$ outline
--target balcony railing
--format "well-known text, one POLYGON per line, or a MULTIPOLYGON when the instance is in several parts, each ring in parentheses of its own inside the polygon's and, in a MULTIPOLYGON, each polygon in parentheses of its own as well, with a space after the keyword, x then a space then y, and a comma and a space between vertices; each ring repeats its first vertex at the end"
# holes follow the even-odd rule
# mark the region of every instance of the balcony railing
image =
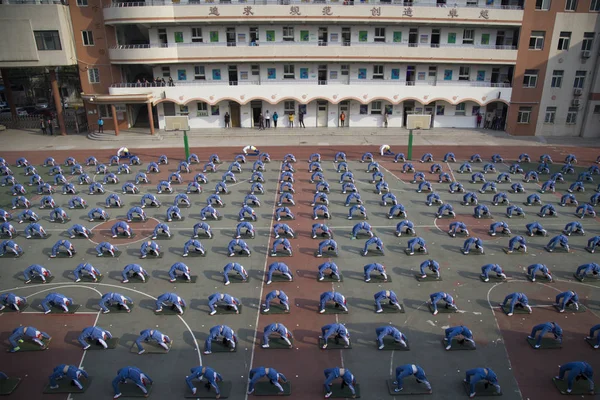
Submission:
POLYGON ((334 42, 302 41, 272 41, 268 42, 262 42, 257 45, 244 42, 203 42, 181 43, 172 43, 117 45, 109 48, 121 50, 136 49, 175 48, 204 47, 248 47, 271 46, 316 46, 321 47, 325 46, 338 47, 344 47, 348 46, 355 47, 373 47, 382 46, 405 47, 460 48, 468 48, 494 50, 517 50, 516 46, 509 45, 475 44, 427 44, 411 43, 389 42, 334 42))
POLYGON ((68 6, 68 0, 0 0, 0 5, 63 5, 68 6))
POLYGON ((115 2, 105 5, 105 8, 118 7, 171 6, 200 5, 200 4, 224 6, 229 5, 292 5, 323 4, 353 6, 371 6, 375 5, 390 6, 413 7, 438 7, 500 9, 517 10, 522 10, 523 6, 517 5, 487 4, 487 1, 481 0, 477 2, 458 3, 450 1, 446 2, 429 1, 379 0, 354 1, 348 0, 243 0, 186 0, 174 2, 170 0, 150 0, 143 2, 115 2))
POLYGON ((387 85, 414 86, 442 86, 511 88, 511 83, 493 83, 489 81, 449 81, 437 80, 413 81, 382 79, 331 79, 327 80, 309 79, 259 80, 227 81, 205 80, 183 81, 174 81, 172 85, 167 82, 164 84, 151 82, 145 83, 141 82, 137 83, 115 83, 110 86, 114 88, 141 88, 172 87, 206 86, 211 85, 226 86, 249 85, 353 85, 372 85, 376 84, 387 85))

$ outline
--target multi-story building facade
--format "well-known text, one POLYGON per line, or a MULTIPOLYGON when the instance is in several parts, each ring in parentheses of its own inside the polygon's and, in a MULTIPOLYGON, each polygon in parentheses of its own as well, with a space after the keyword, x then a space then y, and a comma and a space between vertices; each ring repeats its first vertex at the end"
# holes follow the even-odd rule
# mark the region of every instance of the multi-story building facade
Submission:
POLYGON ((75 0, 70 6, 83 88, 90 118, 114 119, 117 128, 148 125, 165 128, 165 116, 188 115, 190 128, 222 127, 227 113, 234 127, 256 127, 261 113, 279 114, 280 126, 287 126, 287 114, 302 115, 306 126, 338 127, 343 112, 346 126, 361 127, 383 126, 406 127, 412 114, 431 114, 430 127, 476 127, 478 114, 494 117, 495 126, 517 135, 600 136, 598 125, 593 123, 600 100, 598 73, 598 44, 600 0, 531 0, 524 4, 518 0, 407 1, 263 0, 193 0, 102 3, 98 0, 75 0))

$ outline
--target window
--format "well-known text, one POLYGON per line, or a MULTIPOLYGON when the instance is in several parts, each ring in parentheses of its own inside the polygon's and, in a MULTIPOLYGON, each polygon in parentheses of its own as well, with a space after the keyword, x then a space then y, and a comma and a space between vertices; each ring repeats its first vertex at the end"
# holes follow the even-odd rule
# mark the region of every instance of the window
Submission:
POLYGON ((163 77, 167 78, 171 76, 170 71, 170 67, 166 66, 168 67, 163 67, 161 68, 162 72, 162 77, 163 77))
POLYGON ((595 105, 594 108, 593 113, 596 114, 600 114, 600 105, 595 105))
POLYGON ((174 39, 175 43, 183 43, 184 41, 184 37, 183 32, 174 32, 174 39))
POLYGON ((468 8, 469 7, 477 7, 478 5, 478 0, 467 0, 466 4, 468 8))
POLYGON ((309 41, 309 31, 307 30, 301 30, 300 33, 300 41, 307 42, 309 41))
POLYGON ((571 32, 567 32, 564 31, 560 32, 560 33, 557 50, 568 50, 569 48, 571 36, 571 32))
POLYGON ((294 41, 294 27, 292 26, 284 26, 283 29, 283 41, 294 41))
POLYGON ((208 104, 204 102, 197 102, 197 116, 200 117, 204 117, 209 115, 208 112, 208 104))
POLYGON ((481 44, 484 45, 489 45, 490 43, 490 34, 488 33, 483 33, 481 39, 481 44))
POLYGON ((88 1, 86 0, 77 0, 77 6, 82 7, 87 7, 88 5, 88 1))
POLYGON ((455 115, 458 116, 465 116, 466 114, 466 103, 460 103, 456 105, 455 111, 455 115))
POLYGON ((340 68, 341 70, 341 75, 344 76, 348 76, 349 74, 349 65, 347 64, 342 64, 340 68))
POLYGON ((600 12, 600 0, 591 0, 590 9, 590 11, 595 12, 600 12))
POLYGON ((285 115, 289 115, 291 113, 295 113, 295 101, 285 101, 284 104, 284 113, 285 115))
POLYGON ((582 45, 581 50, 584 51, 588 51, 592 50, 594 37, 595 36, 594 32, 585 32, 584 34, 584 38, 582 42, 582 45))
POLYGON ((557 108, 555 107, 547 107, 546 109, 544 123, 549 124, 554 124, 555 120, 555 117, 557 108))
POLYGON ((523 87, 526 88, 535 88, 537 83, 538 74, 538 70, 525 70, 524 76, 523 79, 523 87))
POLYGON ((99 69, 97 68, 89 68, 88 71, 88 76, 89 82, 93 84, 96 83, 100 83, 99 69))
POLYGON ((373 101, 371 104, 371 114, 379 115, 382 114, 382 102, 380 101, 373 101))
POLYGON ((195 43, 199 43, 203 42, 202 29, 200 28, 192 28, 191 32, 191 41, 195 43))
POLYGON ((445 106, 443 105, 437 105, 436 108, 436 115, 441 116, 443 116, 445 111, 445 106))
POLYGON ((529 124, 530 122, 530 118, 532 110, 532 107, 519 107, 519 109, 517 119, 517 123, 524 124, 529 124))
POLYGON ((463 33, 463 44, 474 44, 474 30, 472 29, 465 29, 463 33))
POLYGON ((577 0, 566 0, 565 9, 565 11, 576 11, 577 5, 577 0))
POLYGON ((535 9, 538 10, 542 10, 546 11, 550 9, 551 0, 536 0, 535 9))
POLYGON ((578 88, 583 89, 585 81, 586 73, 586 71, 576 71, 574 83, 574 88, 578 88))
POLYGON ((385 42, 385 28, 379 27, 381 28, 375 28, 374 42, 385 42))
POLYGON ((260 74, 260 66, 258 65, 251 65, 251 72, 253 76, 259 76, 260 74))
POLYGON ((36 40, 37 49, 41 51, 46 50, 62 50, 58 31, 34 31, 35 40, 36 40))
POLYGON ((382 65, 374 65, 373 68, 373 79, 384 79, 384 66, 382 65))
POLYGON ((570 125, 572 124, 576 124, 577 120, 578 108, 576 107, 569 107, 566 120, 566 124, 570 125))
POLYGON ((529 49, 540 50, 542 50, 544 45, 545 32, 541 31, 532 31, 529 42, 529 49))
POLYGON ((554 88, 561 88, 562 86, 562 82, 564 74, 564 70, 554 70, 552 74, 551 87, 554 88))
POLYGON ((110 118, 109 113, 109 106, 107 105, 98 105, 98 114, 100 118, 106 119, 110 118))
POLYGON ((83 43, 84 46, 93 46, 94 44, 93 32, 91 31, 82 31, 82 35, 83 43))
POLYGON ((157 31, 158 38, 160 43, 163 44, 167 44, 168 40, 167 33, 166 29, 162 28, 159 28, 157 31))
POLYGON ((470 79, 470 67, 466 67, 462 66, 459 69, 459 77, 458 79, 462 81, 469 81, 470 79))
POLYGON ((194 79, 197 80, 206 80, 205 69, 205 67, 203 66, 195 66, 194 69, 194 79))
POLYGON ((295 66, 292 64, 286 64, 285 66, 284 64, 284 69, 283 78, 286 79, 295 79, 295 66))

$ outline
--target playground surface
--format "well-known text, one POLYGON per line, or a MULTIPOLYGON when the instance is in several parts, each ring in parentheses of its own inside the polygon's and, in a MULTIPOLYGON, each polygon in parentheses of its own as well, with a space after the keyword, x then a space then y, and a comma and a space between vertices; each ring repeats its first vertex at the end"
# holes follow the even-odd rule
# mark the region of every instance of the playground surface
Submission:
MULTIPOLYGON (((232 383, 230 399, 245 399, 249 369, 262 366, 275 368, 291 381, 291 400, 323 398, 323 369, 338 366, 350 369, 360 385, 361 397, 369 400, 415 398, 420 396, 389 394, 387 383, 398 365, 417 364, 424 369, 433 388, 431 399, 467 398, 462 383, 467 369, 487 366, 497 373, 505 399, 559 399, 561 395, 552 382, 560 364, 584 360, 600 371, 598 352, 583 340, 592 325, 600 323, 599 280, 577 281, 572 275, 578 266, 600 258, 584 249, 589 238, 600 234, 599 218, 578 219, 573 206, 561 207, 557 203, 578 174, 594 164, 600 152, 592 148, 554 147, 420 146, 413 148, 413 165, 424 173, 444 202, 454 205, 456 219, 434 218, 438 207, 425 205, 426 193, 417 193, 412 173, 402 173, 402 164, 378 155, 378 146, 318 146, 310 147, 263 147, 273 158, 266 166, 261 206, 256 208, 256 238, 245 239, 253 253, 248 257, 228 258, 227 245, 234 237, 240 206, 251 185, 249 181, 255 157, 248 157, 234 184, 227 184, 231 193, 223 196, 222 221, 208 221, 215 234, 213 239, 200 239, 207 251, 206 257, 181 257, 183 245, 191 236, 193 225, 201 220, 198 213, 241 148, 191 148, 200 159, 171 194, 157 194, 156 184, 175 171, 184 156, 181 149, 129 149, 141 158, 142 166, 132 166, 132 174, 119 174, 120 184, 104 186, 106 194, 88 195, 86 185, 74 185, 88 204, 88 209, 67 209, 69 195, 53 194, 57 204, 65 209, 72 220, 64 224, 49 221, 49 209, 38 210, 40 198, 15 160, 25 156, 48 183, 52 180, 42 162, 50 155, 61 165, 69 155, 83 164, 89 155, 106 164, 114 150, 29 151, 0 154, 9 162, 17 180, 25 185, 33 208, 50 237, 46 239, 26 239, 23 233, 26 224, 11 221, 19 233, 15 240, 26 252, 21 258, 0 257, 0 293, 9 292, 26 297, 30 306, 24 313, 0 313, 3 373, 23 380, 9 399, 67 399, 67 394, 42 395, 53 368, 62 363, 81 366, 94 378, 88 391, 75 397, 93 400, 112 397, 111 381, 122 366, 138 366, 155 381, 150 399, 182 398, 190 392, 184 381, 191 367, 210 366, 232 383), (533 162, 521 164, 525 171, 535 169, 540 155, 546 152, 553 157, 552 172, 559 171, 566 154, 577 154, 576 172, 556 185, 556 193, 541 193, 542 202, 556 205, 558 217, 538 218, 539 206, 524 206, 526 218, 505 218, 506 205, 491 206, 493 193, 479 194, 482 184, 469 183, 471 174, 459 174, 456 169, 473 154, 480 153, 485 163, 471 163, 475 173, 497 152, 505 158, 487 178, 494 179, 525 151, 533 162), (139 259, 139 249, 158 222, 165 222, 166 209, 214 152, 223 160, 216 173, 206 173, 209 180, 201 194, 190 194, 191 208, 181 208, 184 220, 169 222, 173 238, 156 240, 163 252, 162 258, 139 259), (384 241, 386 255, 361 255, 366 238, 350 239, 351 228, 363 219, 357 215, 350 221, 333 159, 337 151, 345 151, 374 233, 384 241), (274 214, 279 196, 279 177, 283 156, 290 152, 296 156, 294 220, 284 221, 297 232, 291 257, 272 257, 274 214), (360 155, 367 151, 373 152, 391 189, 426 242, 429 255, 407 256, 404 251, 409 237, 394 235, 399 219, 388 219, 389 206, 383 206, 360 155), (331 187, 328 222, 340 249, 338 258, 314 256, 321 238, 311 238, 313 219, 311 205, 316 185, 309 182, 308 156, 320 152, 324 174, 331 187), (492 211, 492 219, 474 219, 472 206, 460 206, 463 194, 448 192, 448 183, 437 183, 437 175, 429 172, 431 164, 417 161, 425 151, 432 153, 436 162, 492 211), (504 254, 509 237, 488 235, 489 225, 495 221, 507 221, 514 235, 525 235, 525 224, 539 220, 549 232, 548 237, 527 237, 528 254, 504 254), (155 194, 163 204, 159 209, 145 208, 150 221, 130 223, 136 237, 113 240, 107 232, 146 193, 155 194), (49 350, 11 354, 6 352, 9 333, 19 325, 35 327, 53 336, 49 350), (525 340, 532 326, 547 321, 556 321, 565 331, 561 350, 533 350, 525 340), (138 354, 129 350, 141 330, 154 327, 175 340, 169 354, 138 354), (84 326, 99 325, 120 339, 116 349, 84 352, 76 340, 84 326), (237 352, 202 354, 209 328, 221 324, 231 326, 238 336, 237 352), (321 326, 335 322, 344 323, 351 333, 352 349, 322 350, 318 345, 321 326), (93 229, 94 237, 71 240, 77 252, 73 258, 48 258, 49 250, 58 239, 68 239, 64 231, 76 222, 93 229), (476 351, 446 351, 440 343, 446 327, 465 324, 474 332, 476 351), (283 323, 294 335, 294 348, 278 350, 261 348, 264 326, 274 322, 283 323), (386 325, 396 325, 408 338, 410 351, 377 350, 375 328, 386 325), (49 292, 58 292, 73 298, 81 306, 75 314, 43 314, 37 306, 49 292), (463 255, 460 250, 465 239, 446 234, 451 221, 465 221, 472 235, 483 239, 485 255, 463 255), (140 194, 121 194, 121 186, 163 153, 170 158, 158 174, 148 174, 152 183, 140 185, 140 194), (543 247, 571 221, 582 221, 586 235, 568 237, 572 253, 548 252, 543 247), (133 298, 135 305, 131 313, 99 313, 98 301, 103 293, 118 292, 133 298), (208 296, 219 291, 241 299, 242 313, 209 315, 208 296), (187 301, 185 315, 155 315, 155 298, 166 292, 175 292, 187 301), (319 294, 333 290, 346 296, 349 314, 318 314, 319 294), (533 314, 505 315, 498 305, 508 293, 525 292, 533 307, 533 314), (290 314, 261 314, 260 309, 266 294, 280 288, 290 297, 290 314), (373 295, 380 290, 394 290, 406 312, 375 314, 373 295), (432 315, 426 306, 430 294, 441 290, 454 296, 459 312, 432 315), (576 290, 586 311, 559 313, 552 307, 555 295, 566 290, 576 290), (93 207, 102 207, 108 193, 120 195, 125 207, 106 209, 111 218, 106 222, 88 222, 87 213, 93 207), (21 271, 36 262, 48 268, 56 278, 49 284, 25 284, 21 271), (101 283, 75 282, 71 271, 81 262, 90 262, 105 275, 101 283), (266 284, 265 271, 272 262, 285 262, 294 273, 294 281, 266 284), (240 262, 250 274, 249 282, 223 285, 222 273, 225 263, 240 262), (429 258, 440 262, 442 282, 419 282, 415 279, 420 263, 429 258), (124 265, 138 262, 151 274, 147 283, 120 283, 124 265), (167 271, 177 261, 185 262, 197 277, 196 283, 169 282, 167 271), (342 282, 317 282, 317 266, 328 260, 336 262, 344 278, 342 282), (524 271, 533 263, 545 263, 556 278, 554 283, 528 281, 524 271), (376 262, 385 265, 392 282, 364 282, 363 265, 376 262), (479 277, 483 264, 499 263, 509 278, 506 282, 482 282, 479 277), (120 257, 97 257, 93 248, 102 240, 109 240, 121 250, 120 257), (441 163, 444 153, 455 152, 457 163, 441 163)), ((498 183, 498 191, 507 191, 511 204, 522 205, 526 197, 541 187, 535 182, 523 183, 527 193, 509 194, 510 183, 498 183)), ((16 215, 21 210, 11 210, 10 186, 0 187, 0 207, 16 215)), ((575 194, 580 204, 588 202, 600 180, 597 174, 594 182, 585 184, 586 192, 575 194)), ((84 170, 99 182, 103 176, 93 174, 93 166, 84 170)), ((77 181, 68 168, 63 168, 68 179, 77 181)), ((522 175, 512 175, 512 182, 521 182, 522 175)), ((407 151, 404 147, 394 146, 392 151, 407 151)), ((549 177, 540 175, 540 185, 549 177)))

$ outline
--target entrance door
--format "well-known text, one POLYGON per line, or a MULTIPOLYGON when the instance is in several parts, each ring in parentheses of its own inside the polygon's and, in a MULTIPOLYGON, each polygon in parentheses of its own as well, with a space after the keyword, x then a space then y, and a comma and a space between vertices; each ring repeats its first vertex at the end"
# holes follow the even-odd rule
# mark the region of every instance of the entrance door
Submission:
POLYGON ((440 43, 440 29, 432 29, 431 42, 431 47, 435 47, 435 48, 439 47, 440 43))
POLYGON ((328 102, 326 101, 317 101, 317 127, 327 127, 328 109, 328 102))
POLYGON ((406 102, 404 106, 403 115, 403 126, 407 127, 407 119, 408 115, 413 113, 414 109, 414 102, 406 102))
POLYGON ((326 27, 320 27, 318 30, 318 38, 319 46, 327 46, 328 38, 328 28, 326 27))
POLYGON ((229 84, 232 85, 237 85, 238 83, 238 75, 237 66, 235 65, 230 65, 228 66, 229 84))
POLYGON ((406 79, 406 85, 410 86, 415 84, 415 66, 407 66, 406 79))
POLYGON ((259 122, 260 115, 262 111, 262 101, 252 101, 251 104, 252 112, 253 126, 255 127, 259 127, 260 125, 260 120, 259 122))
POLYGON ((424 111, 425 109, 425 114, 427 114, 431 115, 430 122, 430 128, 433 128, 433 122, 435 114, 434 109, 435 111, 435 102, 430 105, 425 106, 424 111))
POLYGON ((234 27, 230 27, 226 29, 226 34, 227 46, 236 46, 236 30, 234 27))
POLYGON ((345 127, 349 127, 350 117, 350 112, 349 101, 343 101, 339 103, 338 122, 338 126, 340 126, 340 121, 339 116, 343 111, 346 117, 345 120, 345 127))
POLYGON ((321 85, 326 85, 327 83, 327 65, 325 64, 321 65, 318 65, 318 84, 321 85))
POLYGON ((232 127, 237 128, 241 127, 240 119, 240 104, 236 102, 230 101, 229 103, 231 128, 232 127))

